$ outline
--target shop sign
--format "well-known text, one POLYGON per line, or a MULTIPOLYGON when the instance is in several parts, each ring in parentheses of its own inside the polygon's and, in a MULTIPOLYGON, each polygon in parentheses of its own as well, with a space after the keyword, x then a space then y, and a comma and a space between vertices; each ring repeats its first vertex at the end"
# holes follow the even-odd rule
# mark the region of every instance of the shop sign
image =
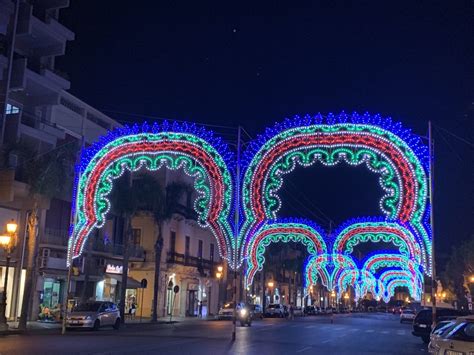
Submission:
POLYGON ((122 274, 123 272, 123 266, 119 265, 117 265, 107 264, 105 273, 118 274, 122 274))

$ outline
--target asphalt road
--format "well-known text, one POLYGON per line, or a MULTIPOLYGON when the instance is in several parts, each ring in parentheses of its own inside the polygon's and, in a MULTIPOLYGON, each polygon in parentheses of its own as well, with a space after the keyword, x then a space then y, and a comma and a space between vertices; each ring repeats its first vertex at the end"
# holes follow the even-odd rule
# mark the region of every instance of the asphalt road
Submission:
POLYGON ((148 324, 129 326, 118 331, 103 329, 97 332, 85 331, 72 331, 63 336, 54 331, 24 335, 11 335, 0 338, 0 354, 180 354, 304 354, 427 354, 426 347, 419 338, 411 336, 411 324, 399 324, 399 317, 389 314, 344 314, 334 316, 332 323, 330 316, 322 316, 298 318, 292 321, 284 319, 268 319, 253 322, 252 327, 237 327, 237 341, 230 342, 232 323, 228 321, 196 321, 173 324, 152 325, 148 324))

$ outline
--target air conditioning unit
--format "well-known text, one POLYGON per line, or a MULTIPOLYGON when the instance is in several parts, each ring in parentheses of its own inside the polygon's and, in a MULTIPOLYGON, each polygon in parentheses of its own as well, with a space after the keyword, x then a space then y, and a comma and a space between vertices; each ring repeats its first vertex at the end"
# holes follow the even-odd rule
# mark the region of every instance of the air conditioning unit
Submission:
POLYGON ((106 265, 106 259, 104 258, 99 258, 97 262, 99 267, 105 267, 106 265))
POLYGON ((8 157, 8 166, 12 168, 16 168, 18 165, 18 155, 14 153, 10 153, 8 157))
POLYGON ((41 254, 43 258, 48 258, 50 255, 51 250, 49 248, 45 248, 43 249, 42 250, 42 254, 41 254))
POLYGON ((46 268, 48 264, 48 259, 50 255, 51 250, 49 248, 45 248, 41 250, 41 256, 39 262, 39 268, 46 268))

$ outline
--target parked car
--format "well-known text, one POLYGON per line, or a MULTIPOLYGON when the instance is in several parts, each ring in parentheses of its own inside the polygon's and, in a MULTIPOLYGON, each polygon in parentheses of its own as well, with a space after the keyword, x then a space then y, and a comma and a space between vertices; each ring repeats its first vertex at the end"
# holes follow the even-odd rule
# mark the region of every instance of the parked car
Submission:
POLYGON ((400 323, 406 322, 410 322, 411 324, 415 318, 415 313, 413 310, 409 309, 404 309, 400 314, 400 323))
POLYGON ((265 312, 265 317, 278 317, 282 318, 285 317, 284 309, 283 305, 279 304, 270 304, 266 307, 265 312))
POLYGON ((430 337, 430 342, 428 346, 428 352, 431 353, 437 353, 436 349, 437 347, 437 342, 439 338, 443 336, 445 332, 449 331, 456 324, 456 320, 448 320, 444 321, 441 321, 437 323, 435 327, 432 331, 430 337))
POLYGON ((456 319, 456 321, 451 324, 446 325, 438 330, 438 334, 431 339, 428 350, 434 354, 470 354, 474 353, 474 316, 469 316, 467 317, 461 317, 456 319))
POLYGON ((221 307, 218 313, 218 319, 232 319, 232 318, 234 314, 234 303, 232 302, 228 302, 221 307))
POLYGON ((77 305, 72 310, 68 315, 66 321, 66 325, 68 329, 77 328, 87 328, 97 330, 103 326, 111 326, 115 329, 119 329, 121 320, 120 319, 120 313, 116 305, 111 302, 102 302, 98 301, 96 302, 89 302, 77 305))
POLYGON ((252 313, 253 311, 253 315, 254 319, 262 319, 263 317, 263 310, 261 306, 257 304, 253 304, 248 306, 250 309, 252 313))
POLYGON ((293 309, 293 313, 295 317, 298 316, 302 316, 304 315, 303 308, 301 307, 294 307, 293 309))
MULTIPOLYGON (((421 337, 424 343, 429 343, 431 330, 432 320, 432 308, 428 308, 419 311, 416 315, 413 324, 413 329, 412 333, 414 336, 421 337)), ((465 315, 465 313, 457 310, 444 308, 437 309, 437 314, 436 318, 437 322, 444 320, 449 320, 456 319, 457 317, 465 315)))
POLYGON ((316 308, 313 306, 306 306, 304 309, 304 314, 309 316, 310 315, 316 315, 317 313, 316 308))

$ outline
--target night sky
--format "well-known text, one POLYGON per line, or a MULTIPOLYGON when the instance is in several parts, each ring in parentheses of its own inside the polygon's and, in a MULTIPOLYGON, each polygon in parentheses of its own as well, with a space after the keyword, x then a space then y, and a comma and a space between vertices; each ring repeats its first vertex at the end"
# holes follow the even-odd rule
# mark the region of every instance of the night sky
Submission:
MULTIPOLYGON (((474 149, 452 134, 474 143, 474 72, 473 9, 468 7, 469 1, 395 1, 389 5, 381 1, 339 1, 337 6, 330 1, 271 2, 259 1, 246 8, 239 2, 148 1, 148 6, 128 2, 79 0, 71 2, 71 7, 62 11, 61 22, 76 33, 76 40, 68 45, 66 57, 58 59, 58 66, 70 75, 72 93, 119 121, 140 121, 145 117, 159 117, 226 126, 241 125, 254 137, 267 126, 296 114, 351 111, 378 113, 400 121, 420 135, 426 136, 428 119, 434 121, 436 146, 435 205, 437 248, 441 251, 449 251, 449 246, 474 233, 474 149)), ((298 169, 286 178, 289 182, 282 191, 283 207, 281 216, 300 216, 312 219, 329 229, 329 219, 336 225, 351 217, 380 214, 378 204, 382 191, 378 184, 378 177, 362 166, 355 168, 342 165, 332 168, 315 167, 298 169)), ((216 129, 227 136, 234 130, 216 129)))

